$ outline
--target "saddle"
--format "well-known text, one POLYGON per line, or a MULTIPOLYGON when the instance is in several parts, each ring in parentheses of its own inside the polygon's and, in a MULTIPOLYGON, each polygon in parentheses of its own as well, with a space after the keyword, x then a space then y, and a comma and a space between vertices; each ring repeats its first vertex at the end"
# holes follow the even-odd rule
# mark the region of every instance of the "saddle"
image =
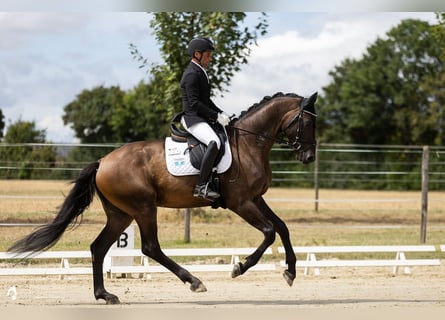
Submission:
MULTIPOLYGON (((202 160, 207 147, 204 143, 201 142, 195 137, 188 132, 183 129, 179 128, 183 112, 182 112, 175 115, 172 119, 170 125, 171 137, 173 141, 180 143, 187 143, 188 147, 185 152, 189 151, 190 161, 193 167, 199 170, 201 167, 202 160)), ((220 149, 217 157, 215 161, 215 165, 219 163, 225 153, 225 143, 228 139, 224 127, 217 123, 211 123, 210 125, 220 139, 220 149)))

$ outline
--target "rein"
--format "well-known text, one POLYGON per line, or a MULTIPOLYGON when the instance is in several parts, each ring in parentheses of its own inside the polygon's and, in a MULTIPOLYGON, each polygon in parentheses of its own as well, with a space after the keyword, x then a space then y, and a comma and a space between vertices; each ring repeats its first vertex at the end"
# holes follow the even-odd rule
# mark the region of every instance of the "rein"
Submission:
POLYGON ((299 126, 297 130, 297 135, 294 142, 289 141, 276 137, 271 137, 260 133, 237 127, 230 125, 226 126, 235 130, 240 131, 259 137, 277 142, 284 146, 290 147, 297 150, 301 147, 301 143, 311 144, 312 145, 316 145, 316 141, 307 141, 300 138, 299 135, 301 133, 300 120, 303 113, 307 113, 314 117, 318 116, 313 113, 306 110, 301 110, 298 114, 294 116, 284 130, 280 131, 284 132, 290 128, 294 123, 298 121, 299 126), (296 145, 300 145, 297 148, 296 145))
POLYGON ((291 147, 292 145, 293 144, 289 141, 276 137, 272 137, 265 135, 261 133, 254 132, 246 129, 240 128, 230 125, 226 126, 228 127, 235 130, 244 132, 254 136, 264 138, 270 140, 274 140, 272 141, 278 142, 283 145, 291 147))
POLYGON ((230 179, 229 182, 231 183, 235 182, 238 178, 240 173, 240 156, 239 151, 238 136, 237 132, 241 131, 254 136, 259 137, 279 143, 284 146, 292 148, 298 152, 302 148, 302 144, 309 144, 315 147, 316 143, 316 140, 312 141, 307 141, 300 138, 299 136, 301 133, 301 122, 303 113, 307 113, 316 119, 317 115, 313 113, 306 110, 302 109, 289 122, 285 129, 280 132, 284 132, 287 130, 298 121, 298 125, 296 137, 294 142, 288 141, 277 137, 273 137, 260 133, 237 127, 229 124, 228 127, 234 130, 235 140, 238 162, 238 168, 236 177, 234 179, 230 179))

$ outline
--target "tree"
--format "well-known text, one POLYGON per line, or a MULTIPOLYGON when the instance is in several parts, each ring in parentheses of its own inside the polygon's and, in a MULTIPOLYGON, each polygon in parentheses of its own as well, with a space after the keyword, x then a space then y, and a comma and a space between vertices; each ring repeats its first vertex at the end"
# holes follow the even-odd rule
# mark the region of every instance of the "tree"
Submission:
MULTIPOLYGON (((113 119, 115 111, 123 108, 125 92, 121 90, 118 86, 113 86, 109 88, 99 86, 89 90, 84 90, 76 96, 76 99, 64 107, 64 114, 62 118, 65 125, 70 124, 75 133, 76 137, 83 143, 112 143, 121 142, 113 128, 113 119)), ((111 151, 113 147, 90 148, 84 147, 74 147, 67 156, 68 161, 85 162, 95 161, 111 151)))
MULTIPOLYGON (((191 38, 198 35, 211 35, 218 48, 214 56, 212 88, 221 92, 235 72, 239 70, 240 65, 247 62, 247 57, 250 51, 249 46, 255 42, 259 33, 264 35, 266 27, 265 15, 261 15, 260 21, 253 29, 246 27, 242 29, 241 25, 246 17, 245 13, 155 13, 151 22, 155 35, 161 46, 161 53, 166 63, 162 65, 152 66, 151 73, 151 79, 149 83, 140 82, 136 87, 124 93, 119 87, 106 88, 101 86, 88 90, 84 90, 77 95, 76 99, 64 107, 63 121, 65 125, 69 124, 82 143, 116 143, 159 138, 168 134, 168 125, 173 114, 181 109, 181 99, 179 85, 182 73, 191 58, 186 53, 186 48, 191 38)), ((87 161, 102 156, 104 152, 94 153, 73 151, 73 159, 87 161)), ((148 66, 147 60, 142 57, 135 46, 132 46, 132 53, 135 58, 139 59, 144 67, 148 66)))
MULTIPOLYGON (((320 140, 324 142, 337 143, 416 145, 431 145, 443 143, 444 123, 443 108, 445 99, 442 87, 445 75, 444 64, 440 57, 441 46, 433 37, 433 27, 426 22, 408 19, 387 32, 386 37, 378 39, 368 48, 360 60, 346 59, 331 71, 332 82, 324 88, 318 103, 319 118, 317 122, 320 140)), ((371 155, 363 153, 339 155, 334 159, 324 159, 320 153, 320 163, 330 161, 329 171, 356 170, 356 163, 366 163, 370 171, 411 171, 414 177, 418 175, 419 169, 417 165, 419 159, 417 153, 390 153, 382 152, 371 155), (345 170, 336 167, 346 162, 350 164, 345 170)), ((394 187, 400 183, 384 182, 380 185, 367 185, 365 181, 360 187, 383 188, 394 187)), ((407 188, 417 188, 413 178, 404 184, 407 188)), ((343 187, 352 187, 348 183, 343 187)))
POLYGON ((0 141, 3 137, 3 133, 5 125, 4 118, 4 116, 2 111, 0 108, 0 141))
MULTIPOLYGON (((106 88, 101 85, 90 90, 84 90, 77 95, 76 99, 64 107, 64 114, 62 118, 65 125, 70 124, 75 133, 76 137, 83 143, 114 143, 116 138, 111 124, 111 120, 115 111, 123 102, 124 92, 117 86, 106 88)), ((87 162, 95 160, 106 154, 110 150, 103 148, 73 148, 68 156, 68 160, 83 161, 87 162)))
POLYGON ((445 12, 439 12, 435 14, 438 20, 438 24, 434 27, 433 31, 433 35, 442 48, 442 51, 441 56, 442 60, 445 60, 445 12))
POLYGON ((167 134, 165 128, 167 123, 162 120, 162 112, 154 107, 150 100, 153 94, 154 87, 152 83, 147 84, 142 81, 135 87, 125 92, 118 87, 114 87, 106 88, 101 86, 88 90, 84 90, 78 95, 74 101, 65 106, 63 118, 65 124, 71 124, 71 128, 73 128, 77 137, 84 143, 116 143, 159 138, 161 134, 167 134))
POLYGON ((266 34, 267 25, 266 14, 261 14, 256 25, 252 27, 242 26, 247 15, 242 12, 165 12, 161 13, 154 13, 150 25, 156 38, 160 45, 161 55, 165 63, 160 65, 150 65, 148 60, 142 56, 135 45, 131 45, 131 52, 135 58, 141 62, 141 67, 151 67, 152 78, 157 80, 154 84, 154 89, 151 101, 159 109, 164 112, 165 121, 169 121, 173 115, 181 109, 180 81, 182 74, 190 59, 186 52, 187 45, 192 38, 200 36, 211 38, 216 47, 209 73, 212 79, 211 84, 212 93, 219 91, 222 95, 225 86, 229 84, 232 77, 239 70, 241 65, 247 63, 247 58, 250 53, 250 46, 256 43, 258 36, 266 34))
POLYGON ((77 95, 76 99, 64 107, 64 114, 62 118, 65 125, 70 124, 76 135, 82 143, 105 143, 116 142, 112 126, 112 118, 115 110, 122 107, 123 102, 124 92, 118 86, 114 86, 107 88, 101 86, 88 90, 84 90, 77 95))
POLYGON ((42 144, 46 142, 46 131, 37 129, 34 121, 30 122, 19 119, 16 123, 10 124, 4 138, 3 144, 0 149, 0 161, 7 166, 12 168, 0 173, 2 178, 16 178, 20 179, 41 178, 48 178, 48 172, 46 169, 54 167, 56 160, 56 150, 53 146, 27 145, 28 144, 42 144), (11 146, 8 144, 25 144, 23 145, 15 145, 11 146))
POLYGON ((164 119, 162 110, 157 109, 150 99, 154 94, 154 84, 156 81, 147 84, 141 81, 136 87, 126 92, 123 99, 123 103, 116 106, 111 119, 111 124, 114 134, 118 141, 128 142, 140 140, 155 139, 159 138, 168 134, 167 129, 167 123, 164 119))
POLYGON ((440 46, 432 36, 432 27, 426 22, 409 19, 403 21, 387 33, 385 39, 377 39, 375 43, 368 47, 361 60, 346 59, 329 73, 333 80, 330 84, 323 88, 324 94, 319 103, 319 133, 324 142, 339 142, 369 144, 432 144, 442 132, 441 127, 435 122, 442 112, 442 107, 432 107, 431 101, 440 92, 437 81, 443 77, 444 65, 440 58, 440 46), (431 90, 434 86, 438 90, 434 95, 431 90))

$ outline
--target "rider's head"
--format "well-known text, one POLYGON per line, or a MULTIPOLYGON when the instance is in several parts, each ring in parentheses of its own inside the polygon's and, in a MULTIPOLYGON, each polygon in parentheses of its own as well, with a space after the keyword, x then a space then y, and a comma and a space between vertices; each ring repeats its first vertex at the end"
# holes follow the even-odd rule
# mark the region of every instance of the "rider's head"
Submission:
POLYGON ((212 54, 215 49, 213 43, 210 39, 206 38, 193 38, 189 43, 187 50, 188 53, 192 58, 194 60, 205 68, 207 68, 209 64, 212 59, 212 54))

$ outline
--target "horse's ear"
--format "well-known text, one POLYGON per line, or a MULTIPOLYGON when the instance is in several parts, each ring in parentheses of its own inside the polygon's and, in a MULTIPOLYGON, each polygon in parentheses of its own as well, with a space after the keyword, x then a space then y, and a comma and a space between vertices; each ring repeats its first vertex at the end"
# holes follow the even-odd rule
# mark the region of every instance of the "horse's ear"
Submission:
POLYGON ((304 98, 302 102, 302 109, 306 110, 315 114, 315 103, 317 99, 318 93, 319 92, 316 92, 313 94, 308 98, 304 98))

